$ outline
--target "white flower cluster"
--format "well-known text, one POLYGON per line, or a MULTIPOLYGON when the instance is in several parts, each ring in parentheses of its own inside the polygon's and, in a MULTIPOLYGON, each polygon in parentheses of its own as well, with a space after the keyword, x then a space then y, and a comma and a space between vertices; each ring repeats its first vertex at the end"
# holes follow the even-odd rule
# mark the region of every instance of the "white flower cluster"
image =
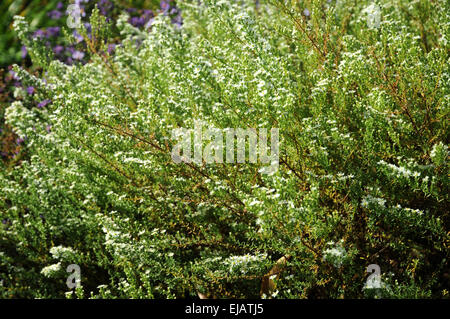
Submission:
POLYGON ((53 264, 49 266, 44 267, 41 271, 41 274, 49 278, 53 277, 54 275, 60 271, 61 271, 61 264, 59 261, 57 264, 53 264))
POLYGON ((64 261, 74 257, 76 254, 76 253, 72 248, 68 247, 59 246, 55 246, 50 249, 50 253, 52 254, 53 258, 64 261))
POLYGON ((380 207, 385 207, 386 201, 384 199, 371 196, 372 195, 367 195, 361 202, 361 206, 364 208, 368 208, 371 203, 380 207))
POLYGON ((333 241, 328 242, 327 244, 331 247, 323 251, 323 259, 327 261, 332 263, 336 268, 340 268, 347 257, 347 253, 344 247, 342 247, 343 240, 342 239, 340 243, 336 243, 333 241))
POLYGON ((255 255, 245 254, 247 255, 239 256, 232 256, 227 258, 224 262, 225 264, 229 265, 229 272, 232 273, 237 269, 243 274, 246 274, 250 269, 252 264, 256 263, 263 260, 267 258, 267 254, 259 254, 255 255))
POLYGON ((434 145, 430 153, 430 156, 432 160, 435 164, 439 166, 446 162, 449 155, 448 146, 441 142, 434 145))
POLYGON ((388 168, 398 177, 402 177, 407 178, 412 177, 416 178, 420 176, 421 174, 420 172, 416 171, 412 171, 402 166, 397 166, 393 164, 387 163, 385 161, 381 160, 377 163, 388 168))

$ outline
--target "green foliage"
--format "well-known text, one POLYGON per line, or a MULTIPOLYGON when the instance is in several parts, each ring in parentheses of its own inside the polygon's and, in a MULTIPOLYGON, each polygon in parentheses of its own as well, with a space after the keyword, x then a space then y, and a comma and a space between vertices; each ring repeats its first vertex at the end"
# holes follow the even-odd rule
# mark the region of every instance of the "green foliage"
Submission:
POLYGON ((47 18, 47 12, 55 8, 57 1, 56 0, 48 1, 31 1, 21 0, 17 1, 11 0, 3 0, 0 4, 0 67, 6 66, 12 63, 17 63, 21 61, 20 43, 17 38, 12 29, 12 18, 16 15, 26 15, 31 18, 30 25, 34 28, 37 26, 51 26, 55 23, 47 18))
MULTIPOLYGON (((63 297, 67 291, 65 268, 71 263, 80 265, 82 286, 70 297, 117 298, 168 298, 193 297, 200 293, 210 297, 345 298, 381 297, 396 298, 436 298, 449 297, 448 121, 450 80, 448 34, 449 6, 447 1, 377 1, 382 14, 379 27, 368 26, 366 14, 370 1, 272 1, 256 6, 253 1, 182 1, 183 27, 172 26, 168 17, 158 15, 149 34, 131 26, 124 15, 116 23, 125 39, 112 56, 92 45, 92 61, 85 65, 67 66, 55 60, 49 63, 39 47, 30 48, 34 63, 45 66, 47 83, 17 68, 21 81, 33 83, 53 103, 43 109, 28 107, 26 101, 16 101, 6 111, 7 121, 21 137, 27 136, 29 158, 18 167, 0 172, 0 210, 5 221, 0 228, 2 297, 63 297), (280 169, 272 174, 261 174, 261 164, 176 164, 171 160, 172 128, 192 128, 198 119, 204 127, 229 128, 280 128, 280 169), (370 263, 381 267, 382 286, 376 290, 364 289, 370 263), (261 289, 261 282, 284 255, 286 262, 270 279, 273 283, 270 290, 261 289)), ((98 34, 107 34, 107 24, 94 14, 91 24, 99 27, 98 34)), ((18 18, 17 31, 26 42, 28 23, 18 18)))

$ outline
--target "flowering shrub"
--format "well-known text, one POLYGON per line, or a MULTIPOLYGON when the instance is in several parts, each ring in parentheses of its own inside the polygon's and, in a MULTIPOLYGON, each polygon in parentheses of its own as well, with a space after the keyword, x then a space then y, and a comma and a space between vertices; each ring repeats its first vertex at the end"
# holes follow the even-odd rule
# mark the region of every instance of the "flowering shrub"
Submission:
MULTIPOLYGON (((391 297, 395 298, 448 297, 449 278, 448 141, 449 70, 448 25, 450 9, 446 1, 377 1, 375 8, 370 1, 260 1, 177 1, 184 23, 174 25, 171 14, 154 16, 150 33, 125 12, 115 21, 109 21, 95 9, 90 19, 91 38, 85 36, 90 62, 70 65, 47 58, 48 47, 36 44, 28 48, 34 63, 43 67, 46 81, 16 66, 14 70, 25 86, 35 88, 29 99, 13 102, 6 111, 6 119, 20 138, 27 139, 26 147, 30 157, 18 167, 0 172, 0 209, 2 213, 0 266, 3 286, 2 297, 64 297, 68 291, 66 266, 77 263, 81 270, 81 285, 71 297, 114 298, 171 298, 203 296, 209 297, 332 298, 391 297), (278 128, 280 136, 279 170, 263 175, 259 163, 175 163, 171 157, 173 128, 193 128, 196 120, 215 128, 278 128), (368 265, 378 264, 380 271, 376 287, 366 284, 368 265), (123 37, 120 46, 108 53, 108 39, 114 26, 123 37), (40 108, 30 106, 47 100, 51 102, 40 108)), ((13 25, 24 44, 32 40, 28 22, 17 16, 13 25)), ((82 25, 76 32, 87 35, 86 27, 82 25)))

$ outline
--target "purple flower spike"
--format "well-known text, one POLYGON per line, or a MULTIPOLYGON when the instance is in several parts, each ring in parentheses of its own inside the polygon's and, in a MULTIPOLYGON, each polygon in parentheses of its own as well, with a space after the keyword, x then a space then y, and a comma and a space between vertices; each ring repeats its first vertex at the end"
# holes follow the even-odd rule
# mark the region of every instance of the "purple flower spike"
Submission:
POLYGON ((37 107, 40 108, 42 108, 46 106, 51 103, 51 100, 50 99, 46 99, 44 100, 39 103, 37 107))
POLYGON ((35 92, 35 88, 31 86, 28 86, 26 90, 29 95, 33 95, 35 92))

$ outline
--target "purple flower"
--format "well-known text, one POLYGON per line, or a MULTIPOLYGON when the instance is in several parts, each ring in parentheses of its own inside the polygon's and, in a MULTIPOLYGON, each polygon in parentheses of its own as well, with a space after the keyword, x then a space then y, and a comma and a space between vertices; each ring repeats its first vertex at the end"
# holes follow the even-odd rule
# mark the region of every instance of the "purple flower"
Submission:
POLYGON ((84 10, 84 5, 80 4, 83 3, 87 3, 90 1, 88 0, 75 0, 74 3, 75 5, 81 9, 82 9, 81 11, 81 15, 83 18, 86 14, 84 10))
POLYGON ((46 130, 49 134, 51 130, 51 125, 47 125, 46 128, 46 130))
POLYGON ((40 108, 42 108, 46 106, 51 103, 51 100, 50 99, 46 99, 44 100, 39 103, 37 107, 40 108))
POLYGON ((145 9, 144 11, 143 9, 143 16, 146 17, 153 17, 154 15, 152 10, 145 9))
POLYGON ((163 0, 160 3, 160 7, 163 12, 166 13, 167 13, 170 8, 170 6, 169 1, 163 0))
POLYGON ((74 1, 75 5, 80 6, 82 2, 83 3, 87 3, 90 1, 88 0, 76 0, 74 1))
POLYGON ((311 16, 310 15, 310 11, 306 8, 305 10, 304 8, 303 14, 307 17, 311 16))
POLYGON ((21 49, 21 58, 24 59, 25 59, 27 55, 27 51, 26 46, 22 46, 21 49))
POLYGON ((114 7, 114 5, 111 1, 105 0, 100 0, 98 3, 98 7, 101 14, 105 16, 107 15, 110 10, 114 7))
POLYGON ((56 6, 56 9, 59 10, 63 9, 64 7, 63 3, 62 2, 58 2, 56 6))
MULTIPOLYGON (((148 29, 153 22, 154 12, 151 10, 146 9, 141 11, 140 10, 141 14, 140 16, 136 16, 130 17, 129 22, 129 23, 135 27, 139 28, 143 27, 147 29, 147 27, 148 29), (151 21, 150 25, 149 23, 150 19, 151 21)), ((137 12, 137 10, 133 8, 132 9, 134 10, 128 10, 131 12, 137 12)), ((164 7, 166 5, 162 4, 163 8, 164 7)))
POLYGON ((53 49, 53 52, 58 55, 62 53, 64 49, 64 47, 60 45, 56 45, 53 49))
POLYGON ((72 54, 72 58, 76 60, 82 60, 85 54, 82 52, 77 50, 72 54))
POLYGON ((84 24, 86 29, 87 33, 91 33, 91 28, 92 30, 91 25, 90 23, 86 23, 84 24))
POLYGON ((19 80, 19 79, 16 72, 14 70, 10 70, 10 73, 13 79, 18 80, 19 80))
POLYGON ((172 19, 172 24, 173 22, 176 26, 181 27, 182 23, 182 18, 181 14, 179 14, 172 19))
POLYGON ((111 54, 115 51, 115 44, 109 44, 108 47, 107 51, 110 55, 111 54))
POLYGON ((19 137, 19 138, 16 139, 16 144, 19 145, 24 142, 24 139, 19 137))
POLYGON ((77 43, 79 43, 83 41, 84 40, 83 36, 82 36, 75 30, 74 29, 73 34, 74 36, 77 41, 77 43))
POLYGON ((146 23, 145 28, 145 29, 149 29, 152 25, 154 21, 154 18, 152 18, 146 23))
POLYGON ((48 27, 47 30, 47 36, 50 37, 58 36, 60 31, 60 27, 56 26, 54 27, 48 27))
POLYGON ((45 32, 41 29, 36 30, 33 34, 33 38, 43 38, 45 36, 45 32))
POLYGON ((63 13, 57 10, 53 10, 47 13, 47 15, 52 19, 57 20, 61 18, 63 14, 61 14, 63 13))
POLYGON ((29 95, 33 95, 35 92, 35 88, 32 86, 28 86, 26 90, 29 95))
POLYGON ((130 19, 130 23, 135 27, 143 27, 145 25, 145 21, 146 22, 144 17, 133 17, 131 18, 130 19))

